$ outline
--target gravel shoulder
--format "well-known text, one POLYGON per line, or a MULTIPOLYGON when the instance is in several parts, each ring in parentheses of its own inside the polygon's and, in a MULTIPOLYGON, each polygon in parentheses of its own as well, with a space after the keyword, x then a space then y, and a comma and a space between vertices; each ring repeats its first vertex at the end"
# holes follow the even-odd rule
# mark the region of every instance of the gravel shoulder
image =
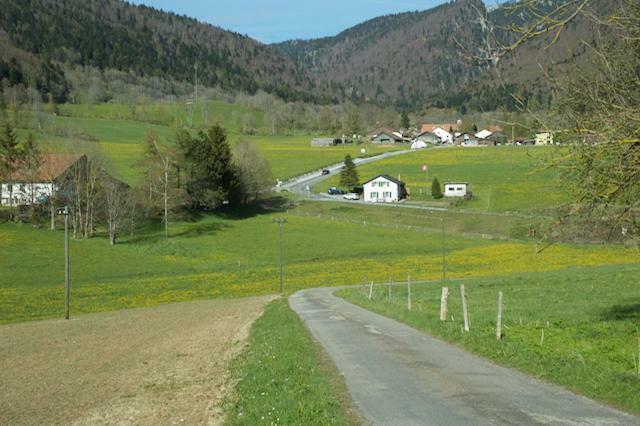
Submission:
POLYGON ((221 423, 219 404, 231 386, 226 369, 228 361, 242 349, 252 323, 261 315, 264 305, 274 297, 257 297, 248 299, 202 301, 81 316, 68 321, 54 320, 0 326, 0 412, 0 424, 118 424, 221 423))

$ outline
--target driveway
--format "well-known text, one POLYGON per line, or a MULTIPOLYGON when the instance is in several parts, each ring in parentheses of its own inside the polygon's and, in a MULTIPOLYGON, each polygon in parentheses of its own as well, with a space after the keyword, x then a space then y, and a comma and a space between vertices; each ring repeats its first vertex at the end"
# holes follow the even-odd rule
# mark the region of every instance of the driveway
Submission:
POLYGON ((351 396, 368 423, 386 425, 484 425, 507 424, 519 425, 536 424, 569 425, 640 425, 640 418, 630 416, 551 385, 540 382, 521 373, 498 366, 441 341, 430 337, 408 326, 353 305, 333 295, 337 288, 320 288, 300 291, 289 298, 289 303, 305 322, 317 340, 322 344, 343 376, 351 396))

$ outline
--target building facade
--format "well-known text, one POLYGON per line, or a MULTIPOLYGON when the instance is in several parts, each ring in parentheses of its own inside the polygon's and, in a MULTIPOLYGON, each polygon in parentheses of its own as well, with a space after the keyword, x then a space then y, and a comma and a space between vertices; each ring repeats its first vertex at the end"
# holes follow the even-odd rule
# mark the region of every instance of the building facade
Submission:
POLYGON ((407 192, 404 182, 387 175, 380 175, 364 183, 363 188, 364 201, 372 203, 387 203, 398 202, 407 197, 407 192))

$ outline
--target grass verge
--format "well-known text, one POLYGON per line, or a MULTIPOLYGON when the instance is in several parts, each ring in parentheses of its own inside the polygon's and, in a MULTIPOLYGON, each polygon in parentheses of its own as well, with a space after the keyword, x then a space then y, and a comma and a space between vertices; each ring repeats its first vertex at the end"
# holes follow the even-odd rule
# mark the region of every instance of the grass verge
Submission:
POLYGON ((303 323, 289 307, 286 299, 279 299, 266 306, 263 316, 256 321, 252 328, 247 349, 232 362, 231 373, 237 384, 233 393, 226 405, 226 425, 281 424, 325 425, 330 424, 358 424, 358 418, 353 409, 346 388, 334 366, 322 349, 313 339, 303 323))
POLYGON ((353 303, 395 319, 506 366, 517 368, 534 376, 632 412, 640 413, 640 290, 636 277, 640 271, 640 264, 633 265, 567 269, 559 271, 503 277, 473 279, 447 283, 450 289, 448 321, 439 322, 440 284, 414 286, 412 290, 412 311, 407 310, 407 286, 392 287, 392 298, 389 304, 387 286, 375 287, 372 300, 368 300, 368 289, 350 289, 337 293, 353 303), (497 299, 499 290, 505 293, 505 307, 503 337, 499 342, 496 338, 497 299), (472 330, 468 333, 462 333, 462 313, 459 286, 465 284, 472 330))

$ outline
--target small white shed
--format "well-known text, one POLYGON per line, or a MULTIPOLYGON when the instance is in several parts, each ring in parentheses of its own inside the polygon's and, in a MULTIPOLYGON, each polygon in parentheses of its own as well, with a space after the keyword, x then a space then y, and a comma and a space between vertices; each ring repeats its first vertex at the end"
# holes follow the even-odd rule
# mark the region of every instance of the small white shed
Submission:
POLYGON ((469 183, 462 183, 448 182, 450 183, 445 183, 444 188, 445 188, 444 195, 446 197, 464 197, 468 194, 468 189, 469 183))

